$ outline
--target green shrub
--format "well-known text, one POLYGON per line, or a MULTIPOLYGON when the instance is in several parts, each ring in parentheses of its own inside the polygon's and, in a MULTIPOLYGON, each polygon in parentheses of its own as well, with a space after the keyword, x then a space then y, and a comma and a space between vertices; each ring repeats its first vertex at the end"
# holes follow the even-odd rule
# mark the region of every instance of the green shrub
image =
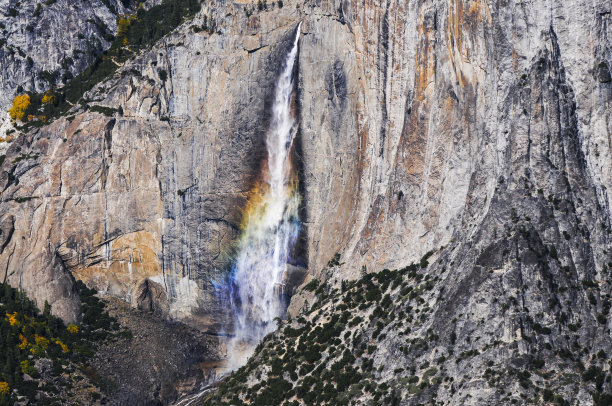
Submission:
POLYGON ((319 285, 319 281, 316 279, 314 279, 305 285, 303 289, 307 291, 311 292, 315 291, 318 287, 319 285))
POLYGON ((434 251, 433 250, 428 252, 421 258, 420 263, 421 268, 426 268, 429 264, 428 259, 433 255, 434 251))
POLYGON ((328 261, 327 267, 333 267, 341 265, 340 260, 341 257, 339 253, 336 253, 333 257, 333 258, 328 261))
POLYGON ((382 297, 382 293, 380 289, 376 286, 372 285, 370 289, 366 292, 365 299, 366 301, 371 302, 375 302, 379 301, 382 297))
POLYGON ((93 112, 97 112, 106 116, 111 117, 116 113, 122 114, 123 111, 121 107, 117 108, 113 108, 104 106, 97 105, 89 106, 89 110, 93 112))

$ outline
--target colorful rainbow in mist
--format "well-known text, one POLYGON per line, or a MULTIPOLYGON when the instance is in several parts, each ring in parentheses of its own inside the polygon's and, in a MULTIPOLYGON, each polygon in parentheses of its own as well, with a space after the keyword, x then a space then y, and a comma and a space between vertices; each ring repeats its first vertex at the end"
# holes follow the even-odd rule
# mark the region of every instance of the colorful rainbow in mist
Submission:
POLYGON ((267 158, 263 165, 260 180, 250 193, 242 224, 243 229, 231 275, 231 290, 230 297, 234 319, 234 334, 227 344, 228 362, 236 366, 241 365, 264 336, 275 329, 277 325, 275 319, 284 313, 285 305, 282 295, 287 266, 291 253, 299 234, 298 212, 300 203, 297 174, 291 160, 297 124, 293 109, 294 67, 297 55, 300 30, 299 24, 293 46, 286 58, 276 86, 270 127, 266 135, 267 158))

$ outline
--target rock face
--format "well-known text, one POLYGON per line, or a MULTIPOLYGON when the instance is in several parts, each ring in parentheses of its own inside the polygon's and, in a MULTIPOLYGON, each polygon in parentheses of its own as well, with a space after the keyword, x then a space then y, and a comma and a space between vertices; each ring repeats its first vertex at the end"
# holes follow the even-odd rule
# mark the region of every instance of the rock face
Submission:
MULTIPOLYGON (((72 295, 72 275, 103 292, 159 314, 215 330, 224 322, 223 307, 214 287, 223 280, 240 227, 241 211, 265 153, 264 136, 276 74, 298 22, 303 21, 298 66, 299 154, 304 207, 301 263, 307 264, 309 276, 337 281, 358 278, 363 271, 404 266, 431 250, 446 245, 432 274, 440 277, 434 290, 447 300, 429 303, 434 313, 424 325, 450 335, 450 320, 455 318, 457 347, 482 352, 487 340, 517 344, 517 349, 495 355, 509 359, 548 346, 559 351, 573 339, 610 352, 608 324, 595 321, 598 314, 608 315, 612 188, 611 132, 612 92, 611 7, 609 2, 575 0, 551 5, 540 0, 492 2, 478 1, 367 2, 339 1, 298 2, 290 0, 259 10, 255 2, 209 2, 200 13, 148 51, 134 57, 113 76, 86 95, 90 104, 123 109, 112 118, 77 105, 70 114, 13 142, 1 167, 0 267, 11 281, 70 321, 79 317, 72 295), (556 330, 549 340, 528 342, 530 319, 556 330), (323 271, 334 254, 340 253, 342 266, 323 271), (476 331, 483 339, 477 345, 467 339, 476 331), (214 22, 215 30, 193 29, 214 22), (581 326, 565 335, 566 325, 581 326)), ((478 385, 469 383, 447 396, 455 405, 475 402, 478 385)), ((295 296, 290 312, 297 315, 308 295, 295 296)), ((455 373, 475 377, 476 362, 473 370, 459 369, 455 373)), ((588 396, 579 390, 574 395, 580 402, 588 396)))
MULTIPOLYGON (((6 113, 19 87, 26 91, 42 92, 57 84, 63 84, 84 70, 103 51, 107 49, 117 29, 117 16, 133 11, 137 3, 129 0, 72 1, 64 0, 56 0, 41 2, 3 0, 0 4, 0 64, 3 68, 0 74, 0 108, 3 112, 0 123, 0 128, 4 130, 9 129, 8 117, 6 113)), ((4 137, 6 131, 1 131, 0 136, 4 137)))
MULTIPOLYGON (((229 39, 232 47, 242 50, 227 60, 214 54, 229 40, 219 35, 193 34, 186 28, 167 39, 164 46, 139 56, 110 80, 92 91, 88 98, 91 104, 124 108, 122 117, 110 117, 76 108, 74 113, 13 143, 7 154, 3 179, 6 212, 16 214, 17 228, 29 235, 36 212, 49 222, 40 235, 30 242, 22 233, 14 233, 2 257, 12 283, 18 284, 40 301, 48 300, 56 312, 69 320, 75 315, 59 307, 59 302, 67 300, 66 295, 41 287, 41 293, 34 292, 40 285, 40 270, 52 280, 57 281, 55 274, 66 270, 101 291, 149 308, 154 307, 174 318, 191 320, 202 326, 214 325, 220 316, 213 286, 224 277, 233 242, 237 237, 241 214, 251 179, 256 176, 265 148, 260 136, 266 127, 264 100, 271 94, 275 76, 274 62, 283 53, 292 33, 282 30, 283 40, 263 58, 251 61, 242 46, 242 38, 229 39), (264 86, 254 81, 240 87, 251 76, 260 77, 264 86), (225 95, 224 89, 231 87, 237 92, 234 99, 225 95)), ((67 281, 56 284, 67 289, 72 285, 67 281)))
MULTIPOLYGON (((551 92, 561 92, 575 123, 572 137, 577 139, 581 156, 599 199, 586 205, 610 206, 610 155, 609 144, 610 84, 598 80, 597 66, 608 66, 610 56, 604 33, 608 14, 605 4, 561 6, 548 10, 539 2, 526 3, 525 17, 517 17, 512 11, 513 3, 496 6, 483 2, 420 3, 388 2, 383 6, 364 7, 343 3, 335 13, 338 20, 321 18, 307 24, 301 50, 302 127, 309 226, 309 264, 318 271, 337 250, 353 270, 363 264, 376 267, 401 265, 449 241, 455 233, 473 233, 489 211, 499 178, 520 172, 512 152, 528 148, 523 154, 531 154, 528 168, 537 166, 547 172, 542 154, 535 160, 532 149, 536 137, 545 137, 550 144, 550 126, 566 132, 570 122, 553 124, 548 116, 539 128, 533 128, 533 121, 550 110, 543 99, 537 106, 527 76, 544 61, 555 66, 556 83, 551 92), (326 67, 325 81, 311 63, 326 67), (596 21, 598 34, 589 34, 592 25, 581 20, 596 21), (587 100, 597 94, 597 103, 587 100), (588 45, 578 38, 589 38, 588 45), (324 51, 326 60, 317 56, 324 51)), ((543 155, 552 146, 539 149, 543 155)), ((554 79, 544 75, 546 83, 554 79)), ((558 117, 557 122, 571 118, 558 117)))

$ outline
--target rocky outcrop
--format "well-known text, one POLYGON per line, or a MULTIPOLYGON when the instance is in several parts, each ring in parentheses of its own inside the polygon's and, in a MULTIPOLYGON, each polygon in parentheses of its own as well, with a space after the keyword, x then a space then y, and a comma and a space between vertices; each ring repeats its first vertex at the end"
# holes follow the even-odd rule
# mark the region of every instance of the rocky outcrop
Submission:
MULTIPOLYGON (((10 106, 14 96, 24 91, 42 92, 56 85, 64 84, 89 66, 102 52, 108 48, 117 30, 117 20, 119 16, 133 11, 138 2, 113 0, 79 1, 53 0, 44 2, 7 0, 0 3, 0 64, 3 68, 0 74, 0 110, 6 112, 10 106)), ((6 113, 2 113, 0 124, 0 136, 4 139, 6 130, 12 129, 6 113)), ((144 2, 148 7, 151 2, 144 2)))

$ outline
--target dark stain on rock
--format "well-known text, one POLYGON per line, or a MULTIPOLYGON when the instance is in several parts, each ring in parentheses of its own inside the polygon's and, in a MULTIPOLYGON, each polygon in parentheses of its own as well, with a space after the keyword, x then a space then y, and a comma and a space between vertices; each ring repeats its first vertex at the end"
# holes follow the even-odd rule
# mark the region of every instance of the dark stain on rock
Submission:
POLYGON ((388 120, 386 97, 388 66, 389 38, 389 5, 387 2, 384 15, 380 24, 379 33, 379 42, 380 44, 378 52, 378 64, 380 68, 380 85, 381 115, 380 138, 381 139, 379 156, 383 156, 386 137, 386 128, 388 120))
POLYGON ((503 244, 498 242, 490 245, 483 251, 477 259, 476 264, 489 269, 499 268, 503 263, 503 258, 502 254, 503 250, 503 244))
MULTIPOLYGON (((292 161, 297 173, 299 193, 301 197, 300 205, 298 213, 300 224, 300 232, 297 240, 293 248, 290 261, 292 265, 306 268, 308 265, 308 207, 306 203, 308 201, 306 185, 304 173, 305 169, 304 154, 303 152, 304 148, 300 122, 302 106, 301 105, 301 90, 299 73, 300 69, 299 63, 300 59, 299 54, 301 48, 298 48, 294 69, 294 108, 296 120, 298 128, 294 139, 292 151, 292 161)), ((346 91, 346 86, 344 86, 344 96, 341 103, 345 103, 346 91)), ((342 68, 342 78, 346 84, 344 71, 342 68)))
POLYGON ((0 220, 0 254, 2 254, 6 247, 10 242, 12 238, 15 229, 14 225, 15 221, 15 217, 12 215, 7 215, 0 220))
POLYGON ((598 65, 596 70, 597 74, 597 78, 599 79, 600 83, 608 83, 612 82, 612 76, 610 72, 610 70, 606 62, 607 61, 601 61, 598 65))
POLYGON ((347 99, 347 80, 343 62, 337 59, 331 66, 329 66, 325 75, 325 87, 327 91, 329 100, 331 107, 331 116, 330 118, 331 128, 334 133, 339 133, 344 113, 346 109, 347 99))
POLYGON ((104 129, 104 148, 102 159, 103 159, 102 166, 101 179, 102 189, 106 188, 106 184, 110 163, 111 158, 112 160, 112 132, 114 127, 116 123, 116 119, 112 118, 106 125, 104 129))
POLYGON ((344 69, 343 61, 337 60, 328 69, 325 78, 325 86, 328 93, 328 98, 332 103, 335 106, 342 110, 345 108, 346 104, 347 88, 346 77, 346 73, 344 69))

